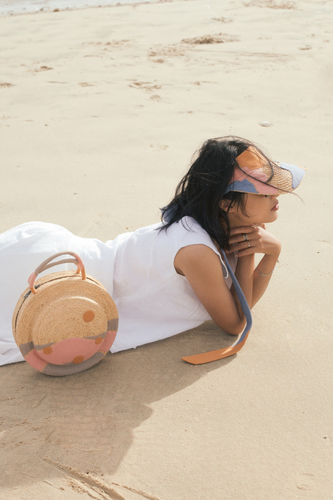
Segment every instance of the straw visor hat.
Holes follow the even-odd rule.
[[[90,276],[86,275],[84,266],[79,256],[71,252],[65,252],[54,255],[43,262],[28,279],[29,287],[22,294],[18,301],[13,315],[12,326],[15,340],[26,361],[37,370],[49,375],[60,376],[74,374],[90,368],[101,360],[109,350],[116,336],[118,325],[118,313],[115,303],[102,284]],[[64,271],[56,272],[40,278],[35,282],[37,275],[48,268],[59,264],[68,262],[75,263],[78,271]],[[64,254],[72,255],[75,259],[66,259],[49,264],[54,259]]]
[[[227,192],[233,191],[257,194],[266,195],[279,195],[285,193],[289,193],[295,190],[305,175],[305,169],[286,163],[269,161],[258,152],[254,147],[250,146],[236,158],[237,165],[234,171],[233,177],[226,191]]]

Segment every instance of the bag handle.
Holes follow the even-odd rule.
[[[85,280],[86,278],[86,274],[84,265],[80,257],[76,254],[70,251],[63,252],[57,253],[43,261],[35,270],[29,277],[28,280],[29,287],[32,293],[35,294],[37,293],[34,284],[38,274],[50,268],[59,264],[69,263],[73,263],[77,265],[77,269],[76,273],[79,274],[81,270],[82,279]],[[74,259],[65,259],[54,262],[50,262],[61,255],[70,255],[74,257]]]
[[[236,292],[246,319],[246,325],[242,334],[236,343],[229,347],[201,354],[184,357],[182,357],[183,360],[191,364],[202,364],[221,359],[234,355],[243,347],[247,339],[250,330],[252,326],[252,317],[251,312],[243,292],[236,277],[233,272],[224,252],[223,249],[220,249],[229,273],[232,279],[233,285]]]

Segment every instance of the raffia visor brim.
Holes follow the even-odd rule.
[[[254,149],[250,147],[236,158],[237,164],[235,169],[233,178],[226,192],[234,191],[257,194],[268,195],[276,195],[293,192],[299,185],[305,174],[305,169],[299,167],[294,165],[282,162],[269,162]]]

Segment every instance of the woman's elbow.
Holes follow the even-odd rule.
[[[218,324],[217,322],[217,326],[218,326],[225,332],[233,336],[237,336],[240,334],[241,334],[245,327],[246,321],[247,320],[241,320],[239,321],[233,325],[227,325],[229,326]]]
[[[232,329],[228,329],[226,332],[231,335],[233,336],[237,336],[243,332],[245,324],[244,326],[242,323],[242,326],[239,326]]]

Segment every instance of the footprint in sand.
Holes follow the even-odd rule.
[[[183,39],[182,42],[183,43],[195,45],[200,44],[213,44],[231,42],[239,41],[240,37],[233,35],[223,34],[221,33],[217,35],[206,35],[187,39]]]
[[[155,62],[159,62],[163,61],[164,63],[164,58],[174,57],[181,56],[186,56],[186,49],[180,44],[174,44],[166,46],[158,45],[151,48],[148,52],[148,57],[151,61]]]
[[[143,89],[149,91],[157,90],[161,89],[161,85],[154,84],[151,82],[143,82],[135,81],[129,84],[129,86],[133,88],[138,88]]]
[[[263,8],[282,9],[294,9],[296,6],[294,1],[289,1],[267,0],[252,0],[252,1],[245,3],[245,7],[258,7]]]
[[[218,21],[224,23],[228,23],[233,22],[233,20],[229,18],[226,18],[222,16],[220,17],[214,17],[213,19],[214,21]]]
[[[97,57],[102,58],[106,57],[111,59],[115,59],[115,57],[109,55],[116,50],[121,49],[127,49],[133,47],[133,41],[126,39],[122,40],[113,40],[105,43],[101,42],[85,42],[82,44],[84,48],[89,50],[89,53],[84,55],[84,57]]]
[[[34,73],[46,71],[53,70],[53,68],[51,67],[49,67],[45,65],[42,66],[34,70],[32,70]]]

